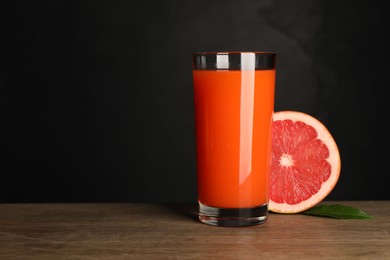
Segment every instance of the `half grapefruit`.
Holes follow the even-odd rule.
[[[322,201],[334,188],[339,178],[341,163],[339,151],[335,141],[327,128],[318,120],[312,116],[301,112],[293,111],[280,111],[274,113],[272,135],[272,147],[271,170],[269,194],[269,210],[273,212],[282,213],[298,213],[310,208]]]

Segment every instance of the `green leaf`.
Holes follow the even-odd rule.
[[[323,205],[315,206],[307,210],[302,212],[302,214],[317,216],[327,217],[341,219],[372,219],[372,216],[371,216],[362,210],[349,206],[347,206],[339,204],[333,204],[329,205]]]

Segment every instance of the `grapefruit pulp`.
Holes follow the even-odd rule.
[[[272,131],[272,144],[271,167],[269,194],[269,210],[273,212],[282,213],[298,213],[310,208],[322,201],[334,188],[339,178],[341,162],[338,148],[334,139],[327,128],[318,120],[310,115],[301,112],[293,111],[279,111],[274,113]]]

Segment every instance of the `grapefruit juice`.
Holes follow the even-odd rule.
[[[274,105],[275,71],[275,54],[267,52],[202,52],[193,54],[193,79],[196,137],[197,176],[198,180],[198,202],[199,206],[198,215],[200,222],[211,225],[237,227],[258,225],[266,222],[268,214],[268,194],[267,190],[271,159],[272,127]]]
[[[198,199],[200,203],[209,207],[224,208],[251,208],[268,204],[267,185],[270,168],[271,138],[272,117],[274,109],[274,99],[275,69],[249,70],[200,70],[194,69],[193,74],[195,115],[196,137],[196,145],[198,188]]]

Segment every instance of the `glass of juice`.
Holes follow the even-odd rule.
[[[198,52],[192,54],[193,66],[193,79],[196,139],[197,174],[198,186],[199,220],[203,223],[218,226],[228,226],[233,227],[258,225],[266,222],[268,215],[268,197],[267,190],[270,168],[272,121],[274,109],[275,75],[275,64],[276,54],[269,52]]]

